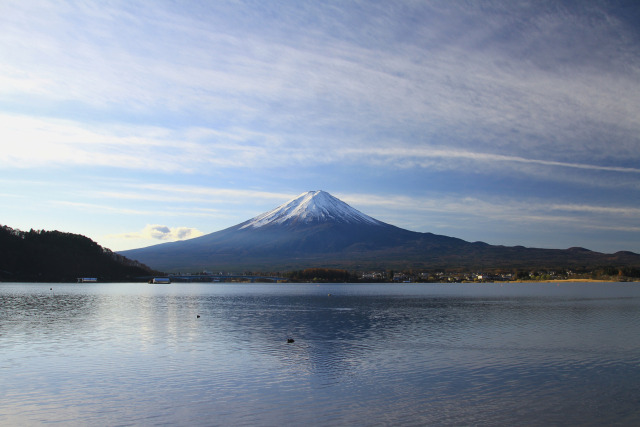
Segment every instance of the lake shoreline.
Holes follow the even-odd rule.
[[[558,279],[554,280],[518,280],[508,281],[508,283],[635,283],[640,282],[639,280],[617,281],[608,280],[602,279]]]

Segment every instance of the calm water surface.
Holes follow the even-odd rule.
[[[640,284],[411,284],[395,285],[225,284],[4,284],[0,284],[0,425],[348,425],[640,425]]]

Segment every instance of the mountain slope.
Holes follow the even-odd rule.
[[[558,250],[495,246],[480,242],[471,243],[453,237],[409,231],[377,220],[355,209],[324,191],[313,191],[302,194],[277,208],[230,228],[192,239],[121,252],[125,256],[138,260],[154,268],[166,271],[227,270],[290,270],[309,267],[372,268],[376,267],[395,268],[477,267],[565,267],[589,265],[640,265],[640,255],[629,253],[606,255],[582,249]]]

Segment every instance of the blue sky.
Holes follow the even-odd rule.
[[[634,1],[495,1],[292,1],[109,1],[2,1],[0,8],[0,224],[22,229],[54,229],[83,234],[116,251],[219,231],[271,209],[308,190],[324,189],[372,217],[404,228],[496,244],[552,248],[580,246],[599,251],[640,250],[640,4]]]

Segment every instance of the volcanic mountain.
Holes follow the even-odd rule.
[[[468,267],[487,268],[512,267],[565,267],[603,265],[628,266],[640,266],[640,255],[628,252],[607,255],[580,248],[573,248],[565,250],[494,246],[481,242],[470,243],[460,239],[429,233],[414,232],[379,221],[355,209],[324,191],[307,192],[272,210],[229,228],[193,239],[119,252],[124,256],[137,260],[153,268],[169,272],[182,271],[222,270],[285,271],[311,267],[356,268],[425,268]]]

